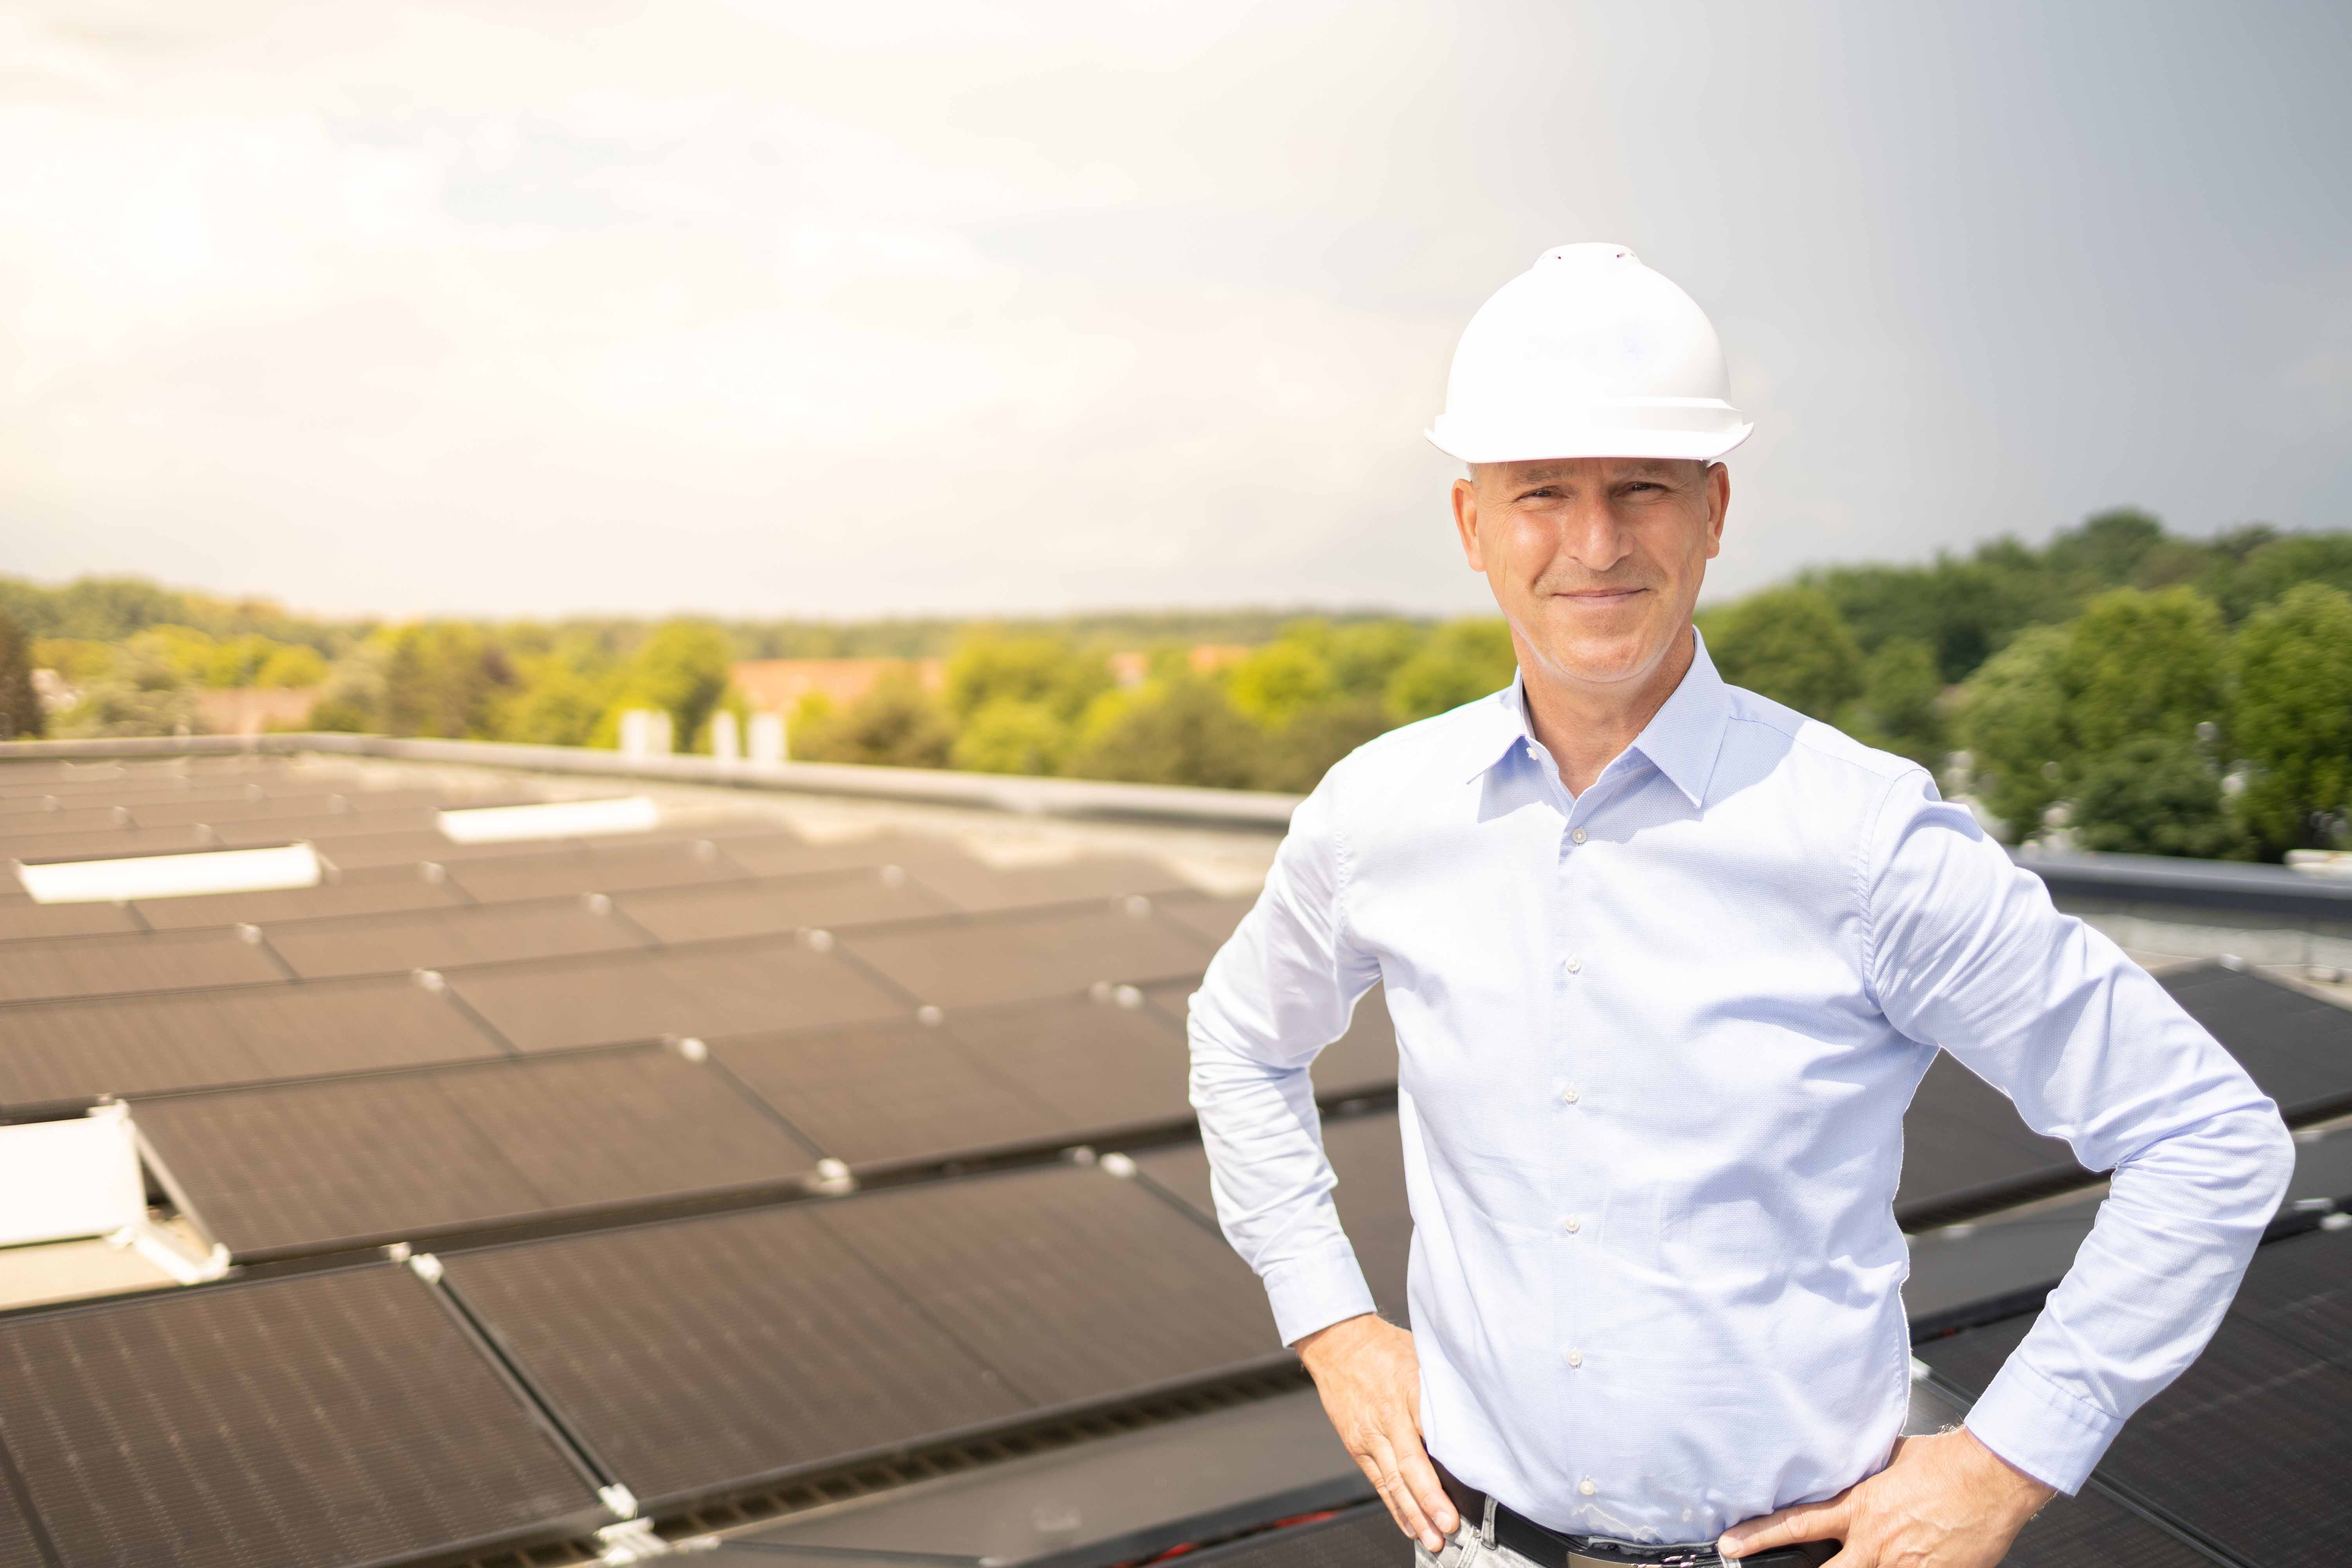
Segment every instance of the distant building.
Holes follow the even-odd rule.
[[[256,735],[271,729],[289,730],[305,728],[320,694],[320,688],[199,688],[193,692],[203,731],[213,734]]]
[[[935,692],[944,688],[944,659],[839,658],[835,659],[780,659],[740,661],[732,666],[731,679],[753,710],[789,714],[805,696],[821,695],[836,708],[846,708],[865,695],[881,676],[889,670],[912,668],[923,689]]]

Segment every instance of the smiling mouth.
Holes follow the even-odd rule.
[[[1604,606],[1622,602],[1646,591],[1637,586],[1617,589],[1601,589],[1562,592],[1553,596],[1579,604]]]

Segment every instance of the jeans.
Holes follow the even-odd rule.
[[[1538,1563],[1497,1542],[1489,1544],[1485,1536],[1482,1521],[1465,1518],[1438,1553],[1432,1554],[1416,1540],[1411,1542],[1416,1568],[1560,1568],[1557,1562]],[[1713,1568],[1723,1561],[1709,1550],[1696,1559],[1700,1568]]]

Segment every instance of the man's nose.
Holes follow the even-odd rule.
[[[1624,559],[1630,549],[1628,536],[1611,507],[1601,501],[1582,501],[1569,509],[1562,520],[1559,552],[1590,572],[1607,572]]]

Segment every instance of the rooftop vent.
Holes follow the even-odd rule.
[[[130,900],[310,887],[321,880],[321,862],[308,842],[277,847],[16,864],[17,878],[35,902],[47,904]]]
[[[437,813],[439,829],[448,839],[464,844],[499,843],[643,832],[658,826],[660,815],[654,800],[645,796],[446,810]]]

